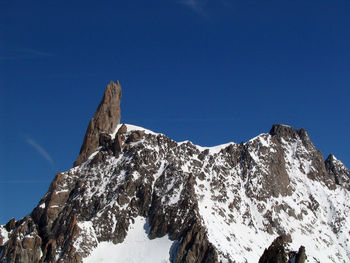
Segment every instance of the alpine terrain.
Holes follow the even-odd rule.
[[[121,89],[119,82],[111,82],[107,86],[102,100],[88,126],[80,153],[72,169],[56,175],[47,192],[30,214],[19,220],[12,219],[6,225],[0,226],[0,262],[72,262],[115,262],[160,263],[167,262],[212,263],[218,262],[257,263],[350,262],[350,171],[332,154],[325,161],[321,152],[316,149],[305,130],[278,124],[273,125],[270,131],[241,144],[229,143],[213,147],[201,147],[188,141],[176,142],[165,135],[132,125],[120,123],[120,111]]]

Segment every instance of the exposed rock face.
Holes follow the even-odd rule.
[[[91,127],[100,127],[91,131],[97,140],[91,148],[92,139],[87,140],[87,148],[99,151],[89,159],[86,150],[80,164],[66,172],[57,174],[45,195],[31,214],[17,221],[12,220],[4,226],[0,226],[0,262],[14,263],[19,262],[67,262],[76,263],[81,262],[104,241],[116,244],[123,242],[127,235],[129,228],[138,216],[147,218],[149,228],[147,232],[150,239],[167,236],[174,242],[169,257],[170,262],[202,263],[237,262],[286,262],[293,260],[298,263],[311,262],[350,262],[350,245],[348,241],[350,228],[350,193],[343,178],[348,178],[349,169],[330,159],[325,163],[322,156],[312,143],[305,130],[296,130],[289,126],[274,125],[270,133],[262,134],[245,143],[238,144],[232,143],[215,147],[201,147],[188,142],[177,143],[164,135],[131,125],[119,125],[108,130],[95,120]],[[110,134],[117,129],[116,135]]]
[[[331,189],[335,189],[335,183],[334,178],[329,175],[326,169],[322,154],[320,151],[318,151],[312,143],[306,131],[303,129],[296,130],[289,126],[277,124],[275,124],[270,131],[271,135],[281,142],[289,142],[291,143],[296,140],[300,140],[305,148],[309,152],[314,156],[310,156],[311,166],[315,168],[314,170],[305,171],[308,177],[313,180],[322,181],[327,187]]]
[[[205,228],[196,225],[191,228],[184,236],[182,241],[176,252],[176,257],[174,261],[175,262],[201,263],[218,263],[217,255],[215,249],[208,241],[206,237],[206,232]]]
[[[79,155],[73,166],[76,166],[86,161],[89,156],[94,152],[95,152],[99,145],[99,137],[101,133],[110,133],[114,131],[116,127],[120,122],[121,115],[120,113],[121,91],[121,87],[118,81],[115,82],[111,81],[107,86],[102,100],[95,113],[92,119],[90,120]]]
[[[305,251],[305,247],[301,246],[298,251],[299,252],[293,251],[292,252],[289,248],[289,244],[292,241],[290,235],[284,235],[276,238],[269,247],[270,248],[265,249],[265,250],[258,263],[292,263],[290,262],[297,263],[304,263],[306,259]]]
[[[328,173],[334,180],[336,184],[344,187],[349,190],[350,190],[350,172],[341,161],[336,158],[333,154],[330,154],[327,158],[325,162],[325,166]]]

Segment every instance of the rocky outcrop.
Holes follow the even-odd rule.
[[[301,129],[297,130],[290,126],[281,124],[274,124],[269,132],[271,136],[275,136],[280,139],[279,140],[283,138],[286,139],[295,139],[300,138],[304,146],[308,148],[313,146],[307,133],[305,129]]]
[[[333,177],[329,175],[326,169],[325,164],[322,153],[318,150],[316,148],[311,141],[305,129],[301,129],[297,130],[290,126],[278,124],[274,124],[270,131],[270,135],[277,139],[280,143],[287,142],[291,143],[299,141],[302,143],[304,148],[310,153],[312,153],[312,156],[308,156],[311,165],[315,169],[307,171],[304,171],[310,179],[322,182],[330,189],[335,190],[335,182]],[[303,157],[302,154],[301,152],[300,157]]]
[[[298,251],[295,256],[295,260],[294,263],[305,263],[305,262],[307,258],[305,250],[305,247],[304,246],[300,246],[300,247]],[[293,259],[292,257],[290,261],[292,262],[292,258]]]
[[[290,262],[297,263],[305,263],[306,257],[305,251],[305,247],[301,246],[298,251],[299,252],[294,251],[290,251],[288,248],[288,244],[292,242],[290,235],[284,235],[276,238],[269,247],[265,250],[258,263],[292,263]]]
[[[26,217],[18,222],[16,222],[16,227],[10,231],[11,237],[6,244],[2,249],[2,253],[0,253],[0,262],[4,261],[8,263],[27,262],[39,262],[41,257],[41,250],[42,240],[38,233],[38,229],[37,226],[30,217]],[[1,246],[0,249],[1,252]]]
[[[292,241],[290,236],[278,236],[272,243],[264,252],[259,261],[259,263],[288,263],[290,258],[286,250],[285,246]]]
[[[218,263],[217,255],[214,247],[208,241],[206,234],[206,230],[204,228],[197,225],[195,225],[188,229],[190,230],[183,236],[181,243],[178,246],[176,252],[176,258],[174,262],[199,263]]]
[[[336,184],[346,188],[346,189],[350,190],[350,172],[341,161],[336,158],[333,154],[330,154],[327,158],[325,162],[325,166],[328,173],[331,178],[334,178],[334,180]]]
[[[102,99],[93,117],[90,121],[87,129],[85,135],[83,143],[81,147],[79,155],[77,159],[74,163],[74,166],[80,165],[81,163],[85,162],[90,155],[95,152],[99,144],[99,138],[101,133],[110,133],[114,131],[116,127],[120,122],[121,115],[120,113],[121,91],[121,87],[118,80],[115,82],[111,81],[107,86]]]

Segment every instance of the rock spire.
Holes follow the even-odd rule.
[[[118,80],[115,82],[111,81],[107,86],[105,90],[104,95],[93,117],[90,121],[86,131],[83,143],[81,147],[80,152],[78,157],[74,163],[74,167],[79,165],[87,160],[90,155],[98,148],[99,144],[99,138],[101,133],[110,133],[114,131],[116,127],[120,122],[121,115],[120,112],[121,90],[121,86]]]

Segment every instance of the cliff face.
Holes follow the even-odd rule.
[[[243,144],[230,143],[214,147],[200,147],[188,141],[179,143],[165,136],[137,126],[121,124],[114,126],[115,120],[102,127],[98,120],[110,120],[105,116],[101,116],[98,111],[108,115],[109,110],[98,109],[94,117],[91,132],[99,139],[86,139],[91,147],[85,146],[84,157],[69,171],[57,174],[48,191],[31,214],[17,221],[13,220],[4,226],[0,226],[0,262],[93,262],[102,259],[106,262],[208,262],[293,262],[350,262],[349,232],[350,228],[350,215],[349,170],[338,160],[323,160],[322,154],[315,148],[305,130],[296,130],[289,126],[275,124],[269,133],[262,134]],[[145,235],[135,238],[137,228]],[[152,255],[149,251],[159,251]],[[142,252],[145,246],[150,249]],[[154,258],[154,254],[163,256]],[[130,258],[124,257],[126,252]]]
[[[120,122],[121,115],[120,111],[121,93],[121,87],[118,80],[115,82],[111,81],[107,86],[105,90],[104,95],[93,117],[90,121],[87,129],[85,135],[83,143],[81,147],[79,155],[77,159],[74,163],[74,167],[86,161],[89,156],[95,151],[99,145],[99,138],[101,133],[110,133],[114,131],[116,127]]]
[[[341,161],[336,158],[333,154],[330,154],[327,158],[325,162],[325,166],[328,173],[332,178],[334,178],[336,184],[339,185],[343,186],[348,190],[350,191],[350,185],[349,180],[350,176],[350,172]]]

